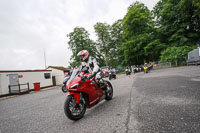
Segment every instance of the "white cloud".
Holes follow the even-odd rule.
[[[67,42],[68,38],[65,36],[69,33],[72,32],[74,27],[79,26],[84,27],[90,34],[92,39],[95,39],[95,36],[93,26],[98,22],[105,22],[111,24],[117,20],[123,18],[127,11],[127,7],[134,1],[130,0],[55,0],[37,0],[39,1],[31,0],[1,0],[0,3],[0,64],[0,70],[11,70],[16,69],[20,70],[25,69],[44,69],[44,48],[46,52],[47,65],[63,66],[67,67],[72,53],[68,48]],[[143,2],[151,9],[155,4],[159,0],[140,0]]]

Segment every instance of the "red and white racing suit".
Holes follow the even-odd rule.
[[[101,70],[100,71],[100,67],[99,67],[97,62],[96,59],[90,56],[89,55],[87,62],[81,62],[82,67],[87,67],[90,74],[91,72],[95,77],[96,80],[100,80],[103,76],[103,74]]]

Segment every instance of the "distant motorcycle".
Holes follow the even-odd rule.
[[[116,79],[116,74],[113,70],[109,70],[109,80],[113,79],[112,78]]]
[[[126,71],[125,69],[126,75],[130,75],[131,73],[130,69],[126,69]]]
[[[148,73],[148,66],[144,66],[144,73]]]
[[[134,74],[135,73],[137,72],[137,68],[135,66],[133,69]]]

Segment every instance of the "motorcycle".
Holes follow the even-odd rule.
[[[144,73],[148,73],[148,66],[144,66]]]
[[[66,87],[66,84],[70,77],[68,76],[64,78],[63,83],[61,89],[65,94],[67,91],[68,91]]]
[[[64,111],[66,116],[71,120],[76,120],[74,121],[81,119],[84,115],[86,111],[86,108],[90,108],[97,104],[101,101],[105,99],[106,100],[111,100],[113,95],[113,88],[110,82],[102,79],[103,82],[98,85],[94,79],[94,76],[91,80],[87,77],[92,73],[88,73],[88,71],[86,67],[84,67],[81,71],[81,67],[78,68],[73,70],[72,74],[70,78],[67,82],[67,85],[68,95],[65,101],[64,106]]]
[[[112,78],[116,79],[116,74],[113,70],[109,70],[109,80],[113,79]]]
[[[130,69],[126,70],[126,75],[130,75],[131,73]]]

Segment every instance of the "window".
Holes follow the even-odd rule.
[[[51,78],[51,74],[49,73],[44,73],[45,80],[46,79],[50,79]]]

